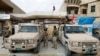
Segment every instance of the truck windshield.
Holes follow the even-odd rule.
[[[21,26],[21,28],[19,32],[37,32],[38,30],[37,26]]]
[[[85,33],[84,28],[81,26],[66,26],[65,30],[67,34],[68,33]]]

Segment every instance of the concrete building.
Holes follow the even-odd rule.
[[[9,6],[13,8],[12,13],[19,14],[24,14],[25,12],[15,4],[12,2],[10,1],[12,0],[1,0]]]
[[[100,12],[99,14],[100,7],[99,9],[100,5],[100,1],[98,0],[88,0],[87,2],[83,0],[64,0],[61,7],[60,6],[59,12],[53,12],[55,13],[49,12],[33,12],[26,14],[25,13],[22,9],[12,2],[10,1],[12,0],[2,0],[2,2],[6,4],[12,8],[10,13],[11,17],[11,19],[12,17],[14,21],[11,23],[17,23],[15,22],[19,23],[17,22],[25,20],[23,21],[26,22],[26,21],[29,22],[33,20],[34,22],[39,21],[45,21],[43,20],[46,19],[48,20],[45,20],[46,22],[49,21],[50,22],[48,19],[52,20],[50,21],[55,21],[50,19],[52,18],[57,20],[58,22],[59,18],[66,18],[67,15],[70,20],[72,16],[73,15],[73,13],[76,18],[82,16],[92,16],[96,17],[96,21],[94,22],[100,22]],[[1,7],[3,7],[2,5]]]
[[[26,13],[19,8],[19,7],[14,4],[9,0],[0,0],[0,35],[2,35],[2,31],[4,27],[5,26],[9,26],[11,31],[12,29],[12,22],[13,24],[12,20],[13,22],[11,15],[9,15],[13,13],[17,14],[18,13],[19,14]]]
[[[74,13],[75,17],[78,17],[80,6],[81,0],[64,0],[64,1],[59,11],[61,11],[66,12],[68,17],[72,16]]]
[[[66,16],[68,16],[70,18],[74,13],[75,17],[78,17],[78,16],[95,16],[95,17],[98,17],[99,15],[98,11],[100,10],[98,8],[97,6],[99,6],[99,2],[98,2],[99,0],[88,0],[87,2],[86,0],[64,0],[60,9],[59,9],[59,12],[66,12]],[[9,0],[6,1],[6,0],[3,0],[3,2],[4,2],[13,8],[13,12],[15,14],[17,13],[17,14],[25,14],[25,12],[15,4]],[[95,10],[95,13],[90,11],[92,9],[90,8],[92,4],[93,5],[93,4],[96,4],[96,7],[95,6],[92,6],[98,9]],[[19,17],[22,17],[17,15],[16,15],[16,18],[17,16]],[[34,14],[35,12],[32,12]],[[29,14],[31,16],[30,13]],[[45,14],[45,12],[44,13]],[[48,13],[48,12],[47,12]],[[28,14],[27,14],[28,15]],[[39,14],[40,15],[40,14]],[[22,16],[23,17],[23,16]],[[41,17],[41,16],[40,16]],[[27,18],[27,17],[26,17]]]
[[[92,2],[80,4],[80,15],[83,16],[91,16],[96,17],[95,23],[96,22],[100,22],[100,0],[97,0]]]
[[[100,10],[99,12],[100,8],[99,9],[100,5],[100,0],[64,0],[63,4],[62,5],[60,10],[58,11],[64,11],[62,12],[66,11],[67,13],[67,15],[70,19],[70,15],[71,16],[74,14],[76,18],[82,16],[91,16],[96,17],[95,23],[96,22],[100,22],[100,12],[99,14]]]
[[[66,12],[67,13],[67,17],[68,15],[69,17],[74,14],[75,14],[76,17],[80,16],[84,16],[82,15],[87,16],[94,16],[98,17],[100,13],[98,13],[99,9],[98,7],[99,5],[99,0],[86,0],[88,1],[84,0],[64,0],[60,9],[59,8],[59,12]],[[17,14],[25,14],[25,12],[19,7],[15,4],[9,0],[1,0],[8,5],[13,8],[12,13]],[[92,6],[93,7],[97,8],[95,10],[95,12],[91,12],[90,9],[91,11],[91,6],[91,5],[95,5],[96,6]],[[32,13],[34,13],[33,11]],[[22,15],[22,17],[23,17],[23,16]]]
[[[9,22],[10,20],[9,21],[10,17],[9,13],[12,13],[13,9],[13,8],[5,3],[1,0],[0,1],[0,37],[2,35],[2,31],[4,26],[7,25],[8,20]],[[6,21],[7,21],[7,22],[6,22]]]

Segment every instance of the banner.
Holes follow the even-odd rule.
[[[93,23],[95,19],[95,17],[79,17],[78,20],[78,24],[81,25],[89,24],[93,24]]]
[[[0,19],[10,19],[10,15],[8,14],[0,14]]]

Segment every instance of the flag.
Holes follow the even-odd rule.
[[[55,6],[53,4],[53,11],[55,11]]]
[[[71,20],[74,24],[75,17],[73,13]]]

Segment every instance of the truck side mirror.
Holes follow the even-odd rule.
[[[63,32],[65,30],[65,26],[63,26]]]
[[[64,28],[63,26],[63,30],[64,32]]]

